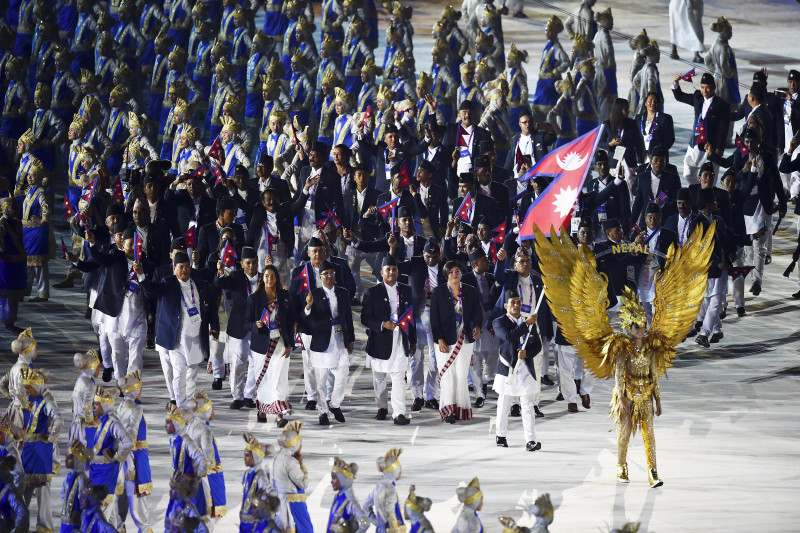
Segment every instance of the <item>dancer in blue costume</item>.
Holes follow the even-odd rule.
[[[303,462],[301,451],[303,446],[300,431],[303,425],[301,421],[291,421],[278,437],[279,450],[272,462],[271,469],[272,483],[280,499],[280,507],[277,513],[278,521],[283,527],[285,531],[293,531],[297,533],[314,533],[306,502],[306,490],[308,486],[308,474]]]
[[[563,22],[553,14],[548,21],[545,33],[548,40],[543,51],[536,88],[533,99],[534,110],[540,116],[546,116],[559,99],[559,94],[554,85],[570,67],[569,58],[558,40],[558,35],[563,29]]]
[[[396,491],[395,483],[402,475],[402,468],[398,458],[403,449],[397,448],[392,448],[384,456],[377,459],[377,465],[382,477],[364,503],[364,510],[368,512],[371,522],[376,525],[376,533],[395,533],[406,530]]]

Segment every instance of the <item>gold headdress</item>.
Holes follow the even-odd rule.
[[[432,501],[428,498],[417,496],[415,490],[415,485],[411,485],[409,488],[409,494],[404,504],[404,506],[417,513],[423,513],[428,511],[431,507]]]
[[[488,101],[492,101],[502,97],[506,97],[509,91],[508,82],[503,78],[498,78],[498,79],[487,82],[484,88],[484,96]]]
[[[135,370],[118,381],[118,386],[124,394],[128,394],[136,391],[142,388],[141,374],[141,370]]]
[[[113,405],[115,402],[115,394],[112,394],[110,388],[97,386],[95,392],[94,401],[102,404]]]
[[[251,18],[251,12],[249,9],[242,7],[238,7],[234,10],[233,15],[234,19],[241,21],[246,20]]]
[[[527,62],[528,58],[528,52],[525,50],[520,50],[516,47],[514,43],[512,43],[508,54],[508,58],[518,63]]]
[[[347,106],[351,106],[351,101],[350,96],[346,90],[346,89],[339,87],[334,88],[335,92],[334,104],[341,104]]]
[[[201,414],[205,413],[209,411],[213,408],[213,404],[210,398],[204,390],[200,390],[195,396],[195,406],[194,410],[195,414]]]
[[[729,32],[733,29],[730,23],[724,16],[720,16],[715,22],[711,23],[710,28],[711,31],[719,33],[724,33]]]
[[[73,119],[69,126],[69,128],[74,130],[79,136],[83,135],[85,130],[86,124],[82,116],[76,113],[73,117]]]
[[[298,48],[295,52],[291,59],[291,63],[297,65],[300,69],[305,68],[309,64],[309,60],[305,53]]]
[[[23,143],[30,149],[37,140],[36,136],[33,130],[30,128],[24,132],[20,137],[18,141]]]
[[[395,56],[394,64],[397,68],[405,70],[412,70],[415,65],[415,61],[412,55],[407,55],[401,52],[397,52]]]
[[[231,93],[226,96],[225,101],[223,105],[223,110],[235,115],[237,113],[242,110],[242,103],[239,99],[235,94]]]
[[[174,113],[182,116],[183,117],[188,117],[189,111],[189,104],[182,98],[177,98],[174,107]]]
[[[564,28],[563,23],[560,18],[555,15],[551,15],[545,27],[550,30],[555,35],[556,35],[562,32]]]
[[[450,4],[447,4],[442,13],[440,18],[448,22],[452,22],[455,21],[460,20],[462,15],[461,11],[456,11],[454,7]]]
[[[219,58],[215,68],[216,72],[225,74],[229,74],[232,70],[231,66],[226,57],[223,56]]]
[[[128,124],[130,128],[137,128],[142,129],[142,124],[138,115],[134,111],[129,111],[128,116]]]
[[[33,96],[43,98],[46,103],[49,103],[51,99],[51,85],[40,82],[37,85]]]
[[[407,20],[407,21],[411,19],[413,14],[413,6],[403,6],[400,2],[394,1],[392,5],[392,12],[393,16]]]
[[[588,52],[594,48],[593,42],[589,41],[581,34],[577,34],[573,41],[573,47],[583,52]]]
[[[620,305],[619,316],[621,324],[623,328],[629,330],[635,325],[642,329],[646,328],[647,319],[647,315],[636,294],[630,287],[626,286],[623,289],[623,295],[618,298]]]
[[[219,39],[215,39],[215,42],[211,50],[211,54],[217,58],[221,58],[227,56],[230,52],[230,46],[223,41]]]
[[[325,34],[321,44],[321,48],[329,52],[334,52],[341,49],[342,43],[334,38],[331,34]]]
[[[82,370],[93,370],[99,366],[100,362],[97,350],[95,349],[91,349],[83,353],[76,353],[73,357],[73,363],[76,368]]]
[[[174,62],[181,66],[185,66],[187,59],[187,54],[186,50],[179,45],[176,45],[170,53],[168,57],[169,60]],[[180,66],[177,70],[181,70]]]
[[[647,45],[650,41],[645,28],[641,31],[638,35],[634,37],[629,41],[629,45],[632,50],[636,50],[642,47]]]
[[[605,25],[610,22],[613,22],[613,17],[611,7],[609,7],[603,11],[599,11],[595,13],[595,20],[598,24]]]
[[[353,479],[358,469],[355,463],[349,464],[344,461],[338,457],[334,457],[333,463],[332,472],[343,476],[350,479]]]
[[[365,73],[371,76],[375,76],[379,75],[382,71],[380,67],[376,65],[375,61],[371,58],[367,58],[364,63],[361,70],[362,73]]]
[[[93,451],[88,448],[82,443],[78,439],[74,439],[68,448],[67,453],[71,455],[80,462],[84,463],[88,463],[92,461],[94,455]]]
[[[316,29],[316,25],[308,20],[304,17],[300,17],[297,22],[296,31],[303,34],[307,35],[311,35]]]
[[[341,81],[336,74],[333,69],[328,69],[324,72],[322,80],[322,84],[328,85],[329,87],[338,89],[341,84]]]
[[[402,448],[391,448],[384,456],[384,467],[382,471],[385,473],[389,473],[401,467],[400,466],[399,457],[402,452]]]
[[[54,59],[58,61],[62,60],[67,61],[71,60],[73,56],[71,50],[67,47],[63,45],[59,44],[55,46]]]
[[[168,35],[166,31],[162,31],[155,37],[155,44],[161,47],[169,49],[174,43],[174,39]],[[200,1],[199,4],[203,4]]]
[[[417,85],[418,88],[426,92],[431,91],[433,79],[424,71],[420,73]]]
[[[530,529],[518,526],[513,518],[504,516],[500,516],[499,521],[503,526],[502,533],[528,533]]]
[[[267,69],[267,74],[273,79],[277,80],[281,80],[285,75],[285,70],[281,61],[277,57],[273,56]]]
[[[480,488],[478,477],[474,477],[467,486],[457,489],[457,496],[466,507],[478,501],[484,496]]]
[[[459,70],[462,75],[474,74],[476,67],[475,61],[471,60],[460,64]]]
[[[109,94],[117,100],[118,106],[126,102],[130,99],[130,94],[127,88],[123,85],[116,85]]]
[[[288,423],[279,437],[279,443],[285,448],[289,449],[295,446],[301,442],[301,438],[300,431],[303,425],[302,421],[296,420]]]
[[[287,116],[285,112],[277,108],[273,108],[268,118],[270,124],[274,120],[279,122],[281,124],[286,124]]]
[[[562,94],[566,92],[569,88],[574,86],[573,78],[568,71],[564,79],[555,82],[555,87],[558,92]]]
[[[172,422],[181,426],[185,426],[187,423],[187,421],[182,410],[175,405],[171,405],[166,415],[166,419]]]
[[[209,10],[207,6],[204,2],[197,2],[192,9],[192,16],[197,17],[201,19],[205,19],[209,14]]]
[[[127,64],[122,60],[119,65],[115,70],[113,76],[123,82],[130,80],[133,76],[133,72]]]
[[[170,86],[168,96],[174,96],[179,99],[187,100],[189,98],[190,92],[189,88],[180,80],[175,80]]]
[[[350,29],[354,31],[358,35],[364,35],[368,29],[366,22],[361,18],[356,15],[350,20]]]
[[[100,80],[99,76],[96,75],[90,70],[82,68],[80,71],[80,83],[92,86],[96,86],[99,84]]]
[[[270,43],[271,39],[265,34],[263,30],[259,29],[256,33],[252,40],[254,44],[260,46],[264,46]]]
[[[261,75],[262,87],[262,91],[269,91],[273,93],[278,93],[280,86],[280,82],[276,79],[272,78],[267,75]]]
[[[450,50],[446,42],[441,39],[436,39],[432,45],[431,52],[437,52],[440,56],[440,60],[443,60],[443,57],[449,55]]]
[[[590,69],[590,68],[594,68],[595,63],[598,59],[596,57],[592,57],[582,61],[579,65],[579,71],[584,73]]]
[[[396,95],[387,85],[381,85],[378,90],[377,98],[384,100],[388,102],[392,102],[396,99]]]
[[[239,126],[233,117],[227,116],[222,116],[221,121],[223,126],[221,131],[227,131],[234,135],[238,134],[239,130]]]
[[[481,46],[484,50],[493,45],[494,40],[493,36],[485,33],[477,29],[475,39],[476,45]]]
[[[263,458],[271,452],[270,447],[267,445],[261,444],[252,433],[243,432],[242,435],[246,443],[245,449],[256,455],[260,458]]]

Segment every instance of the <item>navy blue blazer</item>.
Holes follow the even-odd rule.
[[[323,352],[329,347],[332,325],[332,317],[330,303],[323,287],[318,287],[311,291],[314,299],[309,315],[305,311],[305,295],[302,301],[302,308],[298,308],[297,314],[300,318],[304,333],[312,337],[311,344],[308,348],[313,351]],[[342,329],[343,340],[345,347],[355,339],[349,293],[342,287],[334,286],[334,291],[337,299],[338,309],[338,316]]]
[[[258,328],[255,322],[260,321],[267,304],[267,297],[264,288],[260,288],[247,297],[245,308],[242,312],[242,327],[251,332],[250,343],[251,350],[258,353],[266,354],[270,343],[270,335],[267,327]],[[294,325],[295,319],[290,300],[288,290],[279,290],[276,297],[278,305],[278,320],[281,337],[285,346],[294,347]],[[232,316],[229,323],[233,320]]]
[[[432,336],[435,342],[443,339],[451,348],[457,341],[457,328],[455,312],[455,303],[446,283],[435,288],[431,297],[431,308],[430,315]],[[479,300],[476,288],[461,282],[462,312],[465,337],[464,343],[474,343],[472,332],[475,327],[482,327],[483,312]]]
[[[231,304],[231,312],[228,321],[226,333],[230,336],[239,339],[243,339],[249,330],[249,325],[245,323],[247,316],[245,312],[245,308],[249,297],[248,292],[248,283],[247,278],[243,270],[235,270],[226,276],[220,277],[217,275],[214,279],[214,287],[220,291],[230,291],[232,301]]]
[[[535,378],[536,374],[533,362],[533,357],[540,352],[542,347],[536,324],[528,326],[523,322],[518,326],[504,314],[493,321],[492,326],[500,348],[500,352],[496,370],[496,375],[508,376],[509,368],[514,368],[518,360],[517,354],[521,344],[529,331],[531,332],[525,347],[527,357],[523,360],[531,375]]]
[[[402,261],[398,260],[400,274],[408,276],[408,284],[411,290],[411,300],[414,307],[415,316],[419,317],[426,306],[426,284],[428,276],[428,267],[423,258],[420,254],[419,256],[413,256],[409,261]],[[437,267],[438,273],[438,282],[436,286],[444,284],[446,280],[442,274],[443,262],[440,262]]]
[[[383,360],[389,360],[393,349],[393,332],[382,328],[382,323],[391,320],[391,309],[385,284],[381,282],[366,290],[364,296],[362,304],[361,322],[367,329],[367,336],[366,353],[372,357]],[[398,318],[411,306],[412,296],[411,289],[408,285],[397,283],[399,305]],[[406,356],[410,355],[410,345],[416,345],[416,328],[413,323],[408,325],[408,334],[400,332],[401,340]]]
[[[156,332],[156,344],[167,350],[172,350],[177,346],[182,316],[181,290],[177,277],[173,275],[161,280],[145,280],[141,284],[146,296],[157,299]],[[204,360],[209,354],[209,330],[219,331],[219,319],[217,311],[213,304],[213,297],[208,283],[202,279],[193,271],[191,277],[197,291],[196,296],[196,304],[201,316],[200,339]],[[186,303],[191,306],[191,301]]]

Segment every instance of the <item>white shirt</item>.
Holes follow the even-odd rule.
[[[421,184],[420,184],[418,189],[419,193],[421,199],[423,204],[427,206],[427,202],[429,193],[429,187],[426,187]]]
[[[414,249],[414,237],[407,237],[403,236],[405,247],[405,259],[410,260],[413,255]]]
[[[199,291],[191,278],[187,281],[178,281],[183,297],[183,301],[181,305],[181,340],[197,340],[199,337],[201,320],[199,320],[200,302],[200,298]],[[187,311],[193,307],[198,311],[197,320],[193,321]],[[192,299],[192,290],[194,295],[194,303]]]
[[[391,321],[397,321],[399,317],[399,296],[396,282],[393,286],[384,283],[388,296],[391,314]]]
[[[688,236],[688,226],[690,221],[689,217],[684,218],[679,213],[677,228],[680,246],[682,246]]]
[[[431,161],[433,160],[440,150],[442,148],[439,146],[440,147],[430,148],[430,146],[427,150],[426,157],[425,155],[426,160]]]
[[[702,106],[701,113],[699,118],[704,119],[712,102],[714,96],[713,95],[709,98],[704,98],[704,101]]]
[[[248,290],[247,291],[248,296],[256,290],[259,280],[258,276],[250,276],[245,273],[245,278],[246,276]]]
[[[518,142],[518,147],[522,155],[530,155],[533,163],[534,154],[532,138],[530,135],[522,135],[521,133]]]
[[[657,198],[660,182],[660,178],[651,172],[651,191],[653,198]]]
[[[358,211],[359,214],[361,214],[363,210],[363,204],[365,200],[365,196],[367,191],[366,187],[363,192],[356,189],[356,196]]]
[[[428,288],[432,294],[433,289],[438,286],[438,266],[428,266],[428,275],[427,280]]]

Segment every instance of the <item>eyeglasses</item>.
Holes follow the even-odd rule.
[[[330,277],[335,276],[335,271],[330,271],[332,272],[324,272],[319,275],[326,277]]]

